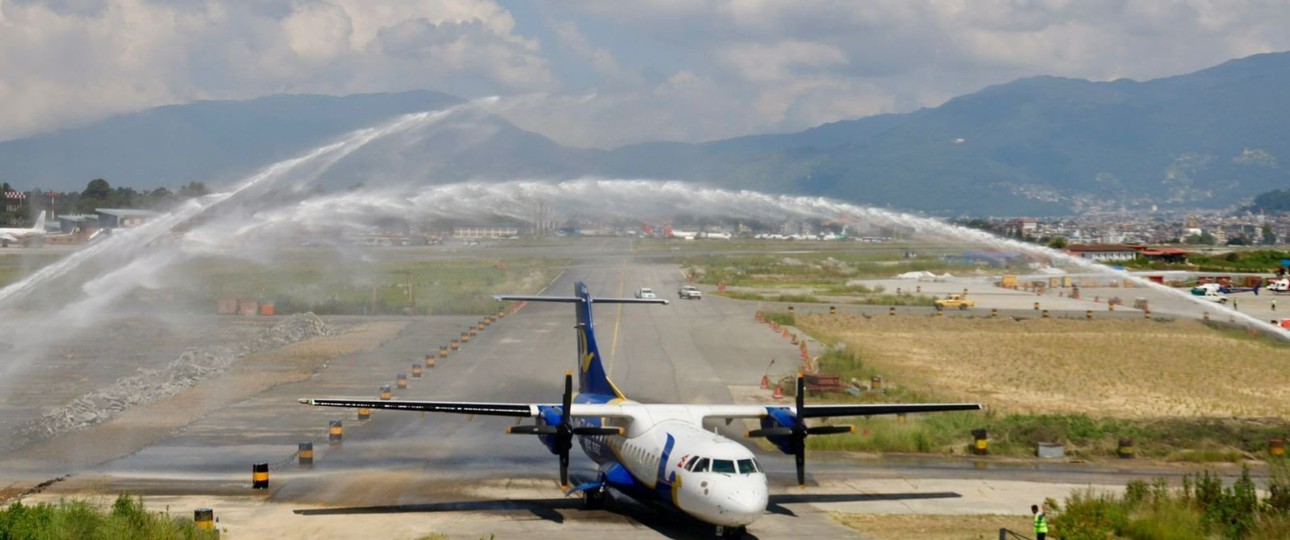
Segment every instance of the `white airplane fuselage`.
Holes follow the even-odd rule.
[[[34,225],[30,228],[0,228],[0,242],[7,246],[8,244],[21,242],[30,238],[41,236],[45,234],[44,226],[45,222],[45,213],[43,210],[38,216]]]
[[[702,417],[696,417],[694,408],[674,405],[654,405],[618,400],[616,404],[621,406],[630,414],[630,418],[605,418],[603,426],[624,428],[624,436],[585,436],[578,439],[585,453],[600,466],[600,471],[614,488],[636,496],[651,495],[702,521],[727,527],[744,527],[757,520],[768,505],[768,487],[766,475],[750,450],[738,443],[702,427]],[[602,425],[594,418],[580,418],[579,425],[587,426]],[[582,395],[579,402],[600,402],[602,397]],[[621,472],[630,473],[631,481],[622,481]]]

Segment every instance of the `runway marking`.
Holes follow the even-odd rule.
[[[554,279],[540,290],[537,294],[541,295],[545,294],[546,290],[563,276],[563,274],[568,270],[562,270]]]
[[[608,365],[606,371],[607,376],[613,373],[614,360],[616,356],[616,350],[623,308],[623,304],[618,304],[616,312],[614,329],[612,337]],[[620,284],[619,297],[625,296],[625,276],[627,268],[627,260],[624,256],[622,268],[620,272]]]

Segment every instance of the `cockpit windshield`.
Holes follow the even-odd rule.
[[[694,472],[708,472],[728,474],[739,474],[744,475],[758,473],[762,472],[759,465],[752,459],[728,460],[696,457],[689,460],[689,462],[685,465],[685,469]]]

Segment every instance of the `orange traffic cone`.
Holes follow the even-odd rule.
[[[764,374],[761,380],[761,386],[760,384],[761,389],[769,389],[769,382],[768,375]]]
[[[774,399],[783,399],[784,395],[782,391],[781,385],[777,384],[773,396]]]

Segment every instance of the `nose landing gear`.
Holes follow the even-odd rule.
[[[723,539],[742,539],[747,533],[746,527],[742,526],[736,527],[727,527],[718,525],[716,528],[716,536]]]

